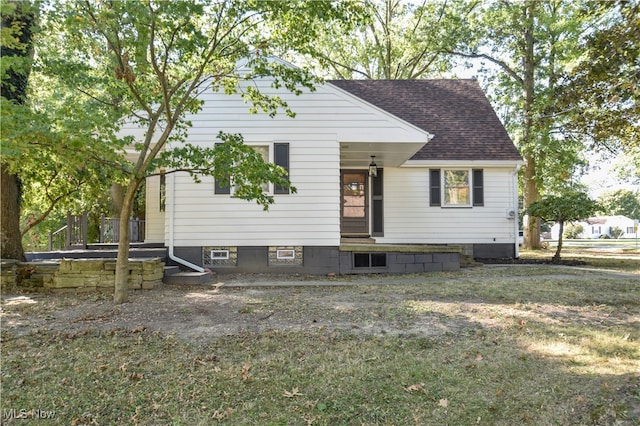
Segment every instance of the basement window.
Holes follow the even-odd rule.
[[[237,247],[211,246],[203,247],[203,267],[237,266],[237,262],[238,256]]]
[[[372,268],[387,267],[387,258],[386,253],[379,253],[353,253],[353,262],[354,268]]]
[[[295,250],[291,249],[277,249],[276,254],[276,259],[281,260],[289,260],[294,259],[296,258],[295,254]]]
[[[210,259],[213,260],[226,260],[230,259],[230,254],[229,250],[211,250],[210,255]]]
[[[303,246],[270,246],[268,254],[268,260],[269,266],[299,266],[303,265]]]

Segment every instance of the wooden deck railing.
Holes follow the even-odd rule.
[[[88,225],[87,214],[77,215],[73,215],[69,213],[67,217],[67,224],[55,231],[49,232],[48,251],[60,250],[85,249],[88,243]],[[117,243],[120,241],[119,218],[108,218],[102,215],[101,219],[99,239],[99,243]],[[130,242],[144,242],[145,236],[145,221],[137,219],[130,219],[129,224]]]
[[[118,243],[120,239],[120,218],[108,218],[103,215],[101,219],[100,236],[100,243]],[[145,238],[145,221],[138,219],[129,219],[129,226],[130,242],[143,242]]]

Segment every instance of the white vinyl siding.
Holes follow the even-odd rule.
[[[339,148],[336,140],[319,140],[300,142],[292,140],[290,144],[290,175],[297,192],[293,194],[274,194],[275,203],[266,212],[253,201],[240,200],[227,195],[214,195],[214,179],[205,177],[197,184],[186,174],[178,173],[175,178],[175,191],[174,246],[271,246],[296,245],[337,246],[339,242]],[[296,139],[304,137],[299,134]]]
[[[342,92],[333,86],[318,86],[315,92],[306,91],[300,97],[283,90],[270,89],[266,81],[257,81],[257,87],[265,93],[277,95],[288,103],[292,111],[296,114],[295,118],[289,118],[282,110],[273,118],[263,113],[249,115],[249,105],[238,96],[207,92],[200,96],[205,103],[202,110],[196,115],[187,118],[193,121],[193,126],[189,131],[189,142],[194,143],[211,143],[211,137],[215,138],[219,131],[241,133],[247,140],[265,141],[262,137],[265,133],[272,135],[272,141],[293,141],[292,135],[334,132],[339,142],[385,142],[392,141],[415,142],[426,142],[425,133],[403,122],[392,116]]]
[[[385,168],[384,195],[384,206],[385,230],[383,238],[375,238],[378,243],[420,243],[427,244],[514,243],[516,238],[514,220],[508,218],[506,212],[514,207],[514,195],[515,186],[514,169],[484,167],[484,206],[461,209],[448,209],[429,205],[429,168]],[[475,164],[472,168],[483,168]]]
[[[340,241],[340,142],[370,142],[396,140],[411,142],[425,141],[425,133],[332,87],[320,86],[316,92],[296,96],[283,90],[276,91],[259,82],[260,89],[267,93],[276,93],[287,102],[297,117],[291,118],[282,111],[272,118],[262,113],[249,115],[248,106],[240,97],[207,92],[201,96],[205,103],[201,113],[187,117],[193,125],[189,131],[188,142],[198,145],[209,146],[221,141],[217,138],[218,132],[241,133],[247,145],[269,144],[272,151],[274,143],[289,143],[289,173],[292,185],[298,190],[295,194],[274,194],[275,203],[265,212],[255,202],[235,199],[228,195],[214,194],[214,180],[206,177],[197,185],[185,173],[175,176],[175,210],[173,234],[175,246],[279,246],[283,245],[320,246],[338,246]],[[167,176],[168,199],[172,197],[169,181],[173,177]],[[169,224],[167,219],[166,243],[169,244]],[[171,207],[167,201],[167,218]]]
[[[201,94],[204,105],[200,113],[185,118],[193,123],[186,140],[191,144],[212,147],[219,141],[218,132],[241,133],[247,145],[268,145],[273,153],[273,143],[289,143],[289,173],[291,182],[298,193],[274,195],[275,202],[266,212],[254,202],[237,199],[227,194],[214,194],[214,178],[203,177],[201,183],[196,183],[185,173],[167,174],[167,191],[166,214],[159,213],[158,177],[149,178],[147,185],[147,241],[163,241],[178,247],[299,246],[338,246],[340,242],[340,146],[362,146],[372,150],[384,144],[413,144],[419,146],[429,140],[425,132],[331,85],[319,86],[317,91],[296,96],[284,90],[269,89],[265,81],[259,81],[257,86],[266,93],[276,94],[288,103],[297,116],[290,118],[282,111],[272,118],[263,113],[249,115],[249,105],[239,97],[210,92]],[[375,237],[379,243],[415,243],[436,244],[459,243],[512,243],[516,242],[514,220],[506,218],[505,211],[513,208],[516,191],[514,168],[487,167],[471,164],[439,165],[433,168],[480,168],[484,170],[484,206],[480,208],[446,209],[429,206],[429,166],[398,168],[380,164],[384,171],[384,237]],[[143,137],[141,130],[131,125],[123,128],[123,133],[135,135],[141,141]],[[364,168],[370,160],[367,151],[362,160]]]

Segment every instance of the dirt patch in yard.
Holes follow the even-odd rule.
[[[365,276],[332,278],[300,276],[246,275],[222,276],[217,284],[198,286],[164,285],[153,290],[131,292],[128,304],[113,305],[110,294],[48,295],[38,294],[4,295],[2,306],[2,331],[17,336],[44,330],[74,334],[89,330],[108,331],[116,329],[145,330],[174,336],[191,341],[209,341],[216,338],[249,332],[313,330],[342,331],[372,335],[432,336],[469,331],[488,326],[509,326],[518,318],[530,318],[534,309],[538,322],[561,321],[568,316],[576,318],[572,308],[555,304],[536,305],[518,304],[521,295],[511,296],[508,289],[528,282],[537,283],[542,279],[555,280],[572,279],[573,275],[531,273],[527,270],[510,269],[512,276],[507,277],[497,268],[486,268],[446,275]],[[584,312],[586,322],[613,321],[608,312]],[[506,294],[490,290],[496,283],[508,290]],[[624,312],[620,312],[615,321],[627,321]]]
[[[129,302],[121,305],[113,305],[109,295],[27,295],[4,298],[3,329],[14,334],[22,334],[37,330],[50,330],[73,334],[92,329],[103,331],[118,329],[143,329],[164,334],[172,334],[183,339],[202,341],[249,332],[259,333],[273,330],[292,331],[317,329],[331,332],[339,329],[375,335],[393,334],[430,335],[452,332],[469,325],[464,320],[446,319],[441,315],[432,313],[418,316],[409,315],[387,305],[388,297],[377,297],[365,289],[354,287],[260,287],[190,286],[167,285],[150,291],[136,291],[130,295]]]

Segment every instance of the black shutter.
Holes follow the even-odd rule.
[[[473,206],[484,206],[484,202],[483,179],[483,169],[474,169],[473,172],[472,185],[473,183]]]
[[[166,174],[164,170],[160,172],[159,179],[160,180],[159,185],[159,211],[161,212],[165,212],[166,206]]]
[[[379,168],[377,172],[377,176],[372,178],[372,221],[373,227],[372,232],[372,236],[384,236],[383,206],[383,169]]]
[[[231,193],[231,189],[230,176],[227,175],[227,177],[223,179],[215,179],[214,192],[216,194],[229,194]],[[222,145],[222,143],[216,143],[216,145]]]
[[[430,206],[441,206],[441,186],[440,169],[430,169],[429,175],[430,197]]]
[[[274,160],[275,164],[285,169],[288,177],[289,171],[289,143],[274,143]],[[281,185],[274,185],[274,194],[290,194],[289,188],[285,187]]]

